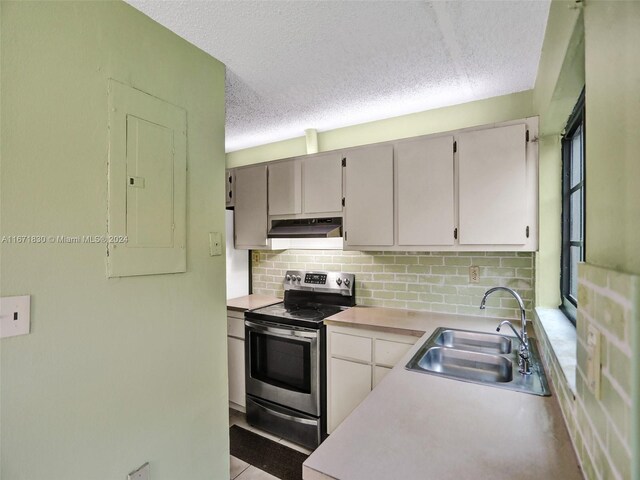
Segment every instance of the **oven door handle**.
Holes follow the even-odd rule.
[[[248,320],[245,320],[245,325],[251,328],[252,330],[260,332],[264,332],[280,336],[289,337],[300,337],[310,339],[316,339],[318,335],[318,332],[309,332],[297,330],[291,330],[273,327],[254,323]]]
[[[279,412],[271,408],[269,408],[264,405],[256,399],[252,398],[253,403],[258,407],[266,412],[270,415],[289,421],[302,424],[309,425],[317,425],[319,421],[315,420],[307,419],[293,416]]]

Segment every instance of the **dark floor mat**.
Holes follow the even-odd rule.
[[[309,456],[233,424],[230,430],[230,454],[240,459],[283,480],[302,480],[302,464]]]

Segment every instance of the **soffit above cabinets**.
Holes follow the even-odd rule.
[[[310,1],[181,1],[127,0],[130,4],[227,65],[226,94],[226,150],[231,151],[304,135],[304,129],[313,128],[321,131],[531,89],[534,85],[549,8],[548,0],[460,2],[394,1],[346,2]]]

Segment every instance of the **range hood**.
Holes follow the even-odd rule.
[[[338,217],[332,218],[312,218],[300,219],[272,220],[270,229],[267,236],[273,239],[302,238],[333,238],[342,236],[342,218]]]

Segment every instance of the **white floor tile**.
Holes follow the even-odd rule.
[[[279,480],[278,478],[272,475],[253,466],[248,467],[240,476],[238,476],[236,480]]]
[[[230,456],[230,479],[233,480],[237,477],[250,466],[248,463],[241,460],[233,456]]]

